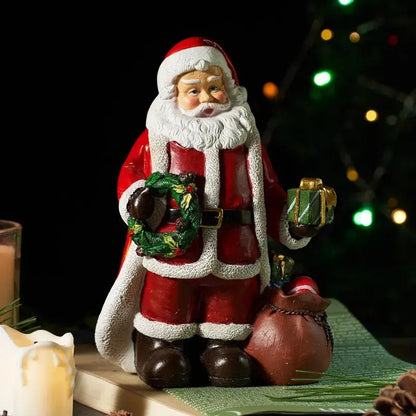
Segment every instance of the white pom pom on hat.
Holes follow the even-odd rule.
[[[178,76],[184,73],[195,70],[200,62],[203,61],[213,66],[219,66],[223,71],[225,77],[229,80],[233,80],[236,85],[238,85],[238,80],[235,69],[228,56],[221,47],[214,41],[205,37],[189,37],[179,42],[169,50],[159,68],[157,76],[157,83],[159,92],[171,90]]]

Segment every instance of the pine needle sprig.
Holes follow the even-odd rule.
[[[13,328],[22,332],[33,331],[41,328],[39,325],[35,325],[37,318],[35,317],[30,317],[20,321],[13,323],[13,317],[18,309],[18,308],[22,306],[20,298],[18,298],[0,308],[0,324],[8,325]]]
[[[20,301],[20,299],[18,298],[0,308],[0,324],[4,324],[9,322],[11,318],[11,317],[16,309],[21,306]]]
[[[371,402],[378,396],[380,389],[388,385],[394,385],[395,381],[395,377],[376,377],[372,378],[368,377],[356,377],[318,372],[297,370],[297,372],[319,377],[314,378],[310,377],[301,377],[291,379],[294,381],[330,381],[334,384],[329,384],[321,383],[312,385],[292,386],[284,386],[283,390],[293,394],[278,397],[274,396],[266,395],[271,401],[291,401],[295,400],[301,402],[343,402],[360,401]]]
[[[14,324],[13,328],[21,332],[25,332],[30,331],[32,332],[36,330],[41,329],[41,325],[34,325],[37,319],[36,317],[32,317],[25,319]]]

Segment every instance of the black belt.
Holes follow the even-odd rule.
[[[217,229],[221,227],[222,223],[238,225],[249,225],[253,223],[252,212],[251,210],[226,210],[219,208],[212,209],[206,209],[202,210],[201,217],[201,222],[200,226],[204,228],[212,228]],[[181,217],[181,209],[175,209],[171,208],[166,210],[166,217],[169,222],[174,222]]]

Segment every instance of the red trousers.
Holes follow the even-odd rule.
[[[260,285],[258,276],[247,279],[222,279],[211,275],[196,279],[177,279],[164,277],[148,271],[142,292],[141,307],[141,312],[144,317],[150,320],[172,324],[203,323],[208,322],[222,324],[251,324],[253,320],[255,311],[255,304],[259,294]]]

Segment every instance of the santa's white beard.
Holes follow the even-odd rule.
[[[153,102],[150,107],[147,116],[146,125],[150,133],[155,137],[162,136],[170,141],[176,141],[184,147],[189,148],[194,148],[200,151],[203,151],[212,147],[219,149],[230,149],[245,143],[250,132],[255,129],[255,119],[246,101],[240,104],[231,103],[227,110],[228,106],[216,108],[218,114],[203,117],[191,116],[183,113],[179,108],[175,99],[162,99],[159,95]]]

